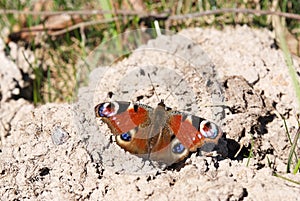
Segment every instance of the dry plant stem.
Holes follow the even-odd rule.
[[[8,10],[0,9],[0,15],[12,14],[16,14],[45,16],[58,15],[62,14],[73,15],[84,15],[88,16],[93,15],[101,15],[110,13],[111,14],[127,16],[151,17],[158,18],[166,18],[170,20],[180,20],[188,18],[194,18],[207,15],[212,15],[224,13],[239,13],[259,15],[274,15],[292,19],[300,20],[300,15],[296,14],[276,11],[262,10],[249,9],[233,8],[221,8],[223,9],[210,10],[180,15],[174,15],[170,16],[170,13],[165,13],[167,12],[155,14],[157,13],[140,12],[121,10],[110,11],[94,10],[90,10],[68,11],[26,11],[12,10]]]
[[[66,28],[67,29],[64,29],[50,33],[49,34],[49,35],[54,36],[62,35],[63,34],[76,29],[79,28],[83,28],[89,26],[91,26],[99,24],[110,23],[121,19],[122,18],[115,17],[114,18],[108,19],[104,19],[93,21],[86,22],[82,22]]]
[[[120,14],[124,16],[132,16],[136,15],[140,17],[148,17],[163,18],[167,18],[166,25],[167,29],[169,27],[170,21],[175,20],[182,20],[188,18],[195,18],[207,15],[211,15],[223,13],[240,13],[260,15],[270,15],[283,16],[287,18],[295,19],[300,21],[300,15],[294,14],[275,11],[269,11],[248,9],[228,8],[224,8],[226,9],[211,10],[181,15],[175,15],[167,17],[169,15],[164,13],[158,14],[150,14],[143,12],[126,11],[120,10],[116,10],[114,14],[116,15]],[[18,14],[37,15],[41,15],[46,16],[63,14],[76,15],[80,14],[83,15],[97,15],[101,14],[112,13],[111,11],[102,11],[98,10],[90,11],[48,11],[36,12],[28,11],[6,10],[0,10],[0,14]],[[88,26],[92,26],[98,24],[109,23],[114,21],[116,22],[123,17],[115,17],[110,19],[104,19],[93,21],[82,22],[66,28],[61,30],[50,33],[47,34],[54,36],[60,35],[79,28],[83,28]],[[31,29],[27,31],[44,31],[46,30],[35,30]]]
[[[189,14],[179,15],[170,16],[169,19],[170,20],[180,20],[188,18],[194,18],[207,15],[212,15],[224,13],[242,13],[246,14],[263,15],[273,15],[280,16],[293,19],[300,20],[300,15],[291,13],[286,13],[277,11],[259,10],[249,9],[231,8],[222,8],[224,9],[211,10],[200,12],[193,13]]]

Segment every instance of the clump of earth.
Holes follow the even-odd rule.
[[[297,129],[297,115],[299,110],[290,76],[281,50],[277,48],[273,33],[265,29],[252,29],[246,26],[227,27],[222,30],[196,28],[184,30],[172,36],[161,36],[134,50],[130,56],[109,66],[100,66],[91,72],[88,86],[79,88],[78,101],[71,104],[60,104],[50,103],[36,107],[18,95],[27,85],[23,79],[20,67],[0,53],[4,68],[0,68],[0,95],[1,99],[0,150],[0,195],[3,200],[26,199],[51,200],[55,199],[126,200],[253,200],[297,200],[300,192],[299,185],[275,176],[273,172],[300,182],[299,174],[286,173],[288,157],[291,147],[283,119],[285,119],[288,131],[293,139]],[[223,136],[219,143],[209,151],[200,149],[192,154],[178,166],[160,167],[124,151],[114,141],[106,124],[95,118],[94,109],[95,105],[109,100],[107,93],[113,92],[112,100],[137,101],[155,108],[160,99],[165,99],[165,103],[174,110],[196,115],[216,123],[223,129]],[[299,59],[294,56],[294,67],[299,72]],[[295,150],[299,156],[300,150],[299,145]],[[153,83],[149,81],[148,73]]]

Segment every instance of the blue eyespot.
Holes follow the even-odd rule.
[[[217,126],[213,123],[206,120],[205,120],[200,123],[200,131],[203,136],[207,138],[213,139],[217,137],[219,132],[219,130]]]
[[[100,117],[104,117],[107,116],[103,114],[104,106],[103,105],[99,107],[98,112],[98,113]]]
[[[177,143],[173,146],[172,151],[172,152],[176,154],[180,154],[184,152],[185,148],[181,143]]]
[[[124,134],[120,134],[122,135],[120,136],[123,141],[127,141],[127,142],[131,141],[131,135],[128,133],[122,133]]]
[[[119,107],[119,105],[117,103],[113,102],[108,102],[104,103],[103,102],[100,106],[99,104],[98,111],[98,115],[101,117],[108,117],[108,118],[117,114]]]

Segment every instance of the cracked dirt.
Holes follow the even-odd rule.
[[[293,138],[297,129],[297,117],[298,109],[294,92],[282,52],[276,48],[273,33],[264,29],[254,29],[244,26],[233,28],[228,27],[221,31],[213,29],[190,29],[179,32],[186,40],[178,39],[178,35],[171,37],[161,37],[136,50],[127,58],[109,67],[99,67],[90,74],[89,85],[79,90],[78,101],[72,104],[46,104],[36,108],[24,99],[15,99],[18,92],[15,88],[25,87],[19,73],[11,72],[8,68],[1,68],[0,75],[1,102],[0,113],[1,120],[0,129],[0,194],[2,200],[129,200],[289,200],[297,200],[300,192],[300,186],[273,176],[274,170],[286,177],[300,181],[300,176],[285,173],[290,146],[280,114],[286,118],[287,127]],[[212,120],[220,125],[224,133],[224,138],[215,149],[219,151],[193,153],[179,166],[162,169],[124,151],[114,143],[107,126],[94,117],[94,105],[107,100],[107,92],[114,91],[113,100],[136,101],[137,96],[142,103],[155,107],[158,101],[153,92],[146,73],[150,74],[159,98],[164,98],[171,94],[167,99],[166,104],[173,109],[186,112]],[[294,57],[294,66],[299,72],[299,60]],[[3,66],[14,66],[12,69],[19,70],[9,60]],[[185,80],[174,87],[174,83],[183,78]],[[248,160],[252,145],[253,156]],[[16,80],[22,85],[17,87]],[[300,151],[299,145],[297,150],[298,156]]]

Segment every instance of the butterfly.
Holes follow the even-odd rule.
[[[190,152],[194,152],[205,144],[208,143],[212,143],[217,144],[219,139],[222,135],[221,129],[214,123],[200,117],[184,113],[178,111],[174,111],[170,108],[166,106],[163,100],[161,100],[155,109],[147,105],[121,101],[104,102],[95,106],[95,113],[96,117],[99,117],[107,124],[111,131],[116,137],[116,143],[125,150],[135,155],[151,160],[169,165],[180,162],[188,156]]]

